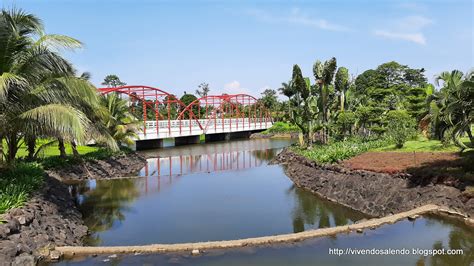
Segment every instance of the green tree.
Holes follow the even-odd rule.
[[[197,97],[196,96],[192,94],[188,94],[185,92],[183,96],[180,99],[180,101],[186,106],[181,106],[179,112],[181,112],[185,109],[184,108],[188,106],[196,100],[197,100]],[[190,118],[190,112],[188,111],[192,111],[195,116],[198,116],[199,110],[198,105],[193,105],[191,108],[191,110],[187,111],[183,114],[183,118],[188,119]]]
[[[349,88],[350,83],[349,80],[349,74],[348,69],[344,67],[340,67],[337,71],[335,78],[335,90],[339,93],[340,99],[340,110],[341,112],[345,110],[344,106],[345,104],[345,96],[346,92]]]
[[[324,63],[324,66],[318,59],[313,66],[313,74],[315,78],[317,86],[319,87],[319,109],[321,113],[321,123],[323,131],[322,138],[322,143],[327,143],[329,139],[329,120],[330,110],[329,108],[331,103],[329,99],[331,94],[330,87],[332,84],[337,66],[336,58],[334,57]]]
[[[262,97],[261,96],[260,100],[264,107],[272,111],[275,111],[276,108],[278,103],[277,94],[278,93],[274,90],[272,89],[265,89],[265,91],[261,93]]]
[[[414,119],[410,116],[408,112],[404,110],[393,110],[388,112],[386,120],[387,120],[387,132],[390,137],[395,141],[397,148],[402,148],[405,142],[416,133],[415,127],[416,123]]]
[[[121,81],[119,77],[118,76],[114,74],[110,74],[105,77],[103,82],[101,84],[105,86],[113,88],[116,87],[120,87],[126,85],[126,83]]]
[[[102,106],[103,114],[102,121],[109,133],[115,140],[119,145],[125,144],[132,145],[135,139],[139,138],[137,134],[140,122],[130,111],[127,100],[122,99],[114,93],[111,93],[106,95],[101,96],[100,101]]]
[[[198,87],[197,91],[196,89],[196,94],[200,97],[204,97],[208,95],[210,90],[209,84],[207,83],[201,83]]]
[[[97,97],[95,89],[84,79],[74,77],[74,70],[71,64],[58,54],[58,49],[73,49],[81,46],[80,42],[72,38],[62,35],[50,35],[44,34],[43,26],[37,17],[17,9],[10,10],[2,9],[0,16],[0,121],[0,144],[3,144],[3,138],[7,143],[7,161],[12,162],[15,158],[20,144],[26,136],[30,142],[31,136],[57,138],[82,142],[86,139],[88,129],[92,128],[91,121],[81,109],[77,107],[77,99],[82,97],[86,102],[93,102]],[[0,151],[3,153],[3,146]]]
[[[452,72],[444,72],[437,76],[436,81],[437,85],[440,85],[439,81],[443,81],[442,87],[438,93],[432,98],[436,104],[430,106],[435,111],[429,112],[432,114],[436,112],[437,119],[443,122],[436,126],[443,126],[442,135],[447,131],[454,143],[462,149],[466,149],[467,147],[459,138],[465,134],[468,134],[472,146],[474,146],[474,139],[471,130],[471,125],[473,124],[474,116],[472,115],[474,96],[474,72],[471,72],[464,76],[462,72],[454,69]]]

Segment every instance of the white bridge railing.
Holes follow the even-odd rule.
[[[202,130],[201,128],[196,120],[188,120],[152,121],[146,121],[145,128],[142,128],[138,135],[140,140],[157,139],[161,139],[175,137],[194,136],[204,134],[229,133],[234,132],[258,130],[270,128],[274,123],[268,118],[217,118],[215,119],[202,119],[198,120],[202,127]]]

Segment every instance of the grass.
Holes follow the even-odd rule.
[[[58,147],[57,142],[53,144],[45,147],[40,152],[38,156],[40,158],[45,158],[53,156],[59,156],[59,151]],[[98,151],[99,149],[98,147],[88,146],[79,146],[81,145],[77,146],[78,152],[81,154],[85,154]],[[22,158],[27,157],[28,153],[26,145],[23,142],[19,149],[16,156],[18,158]],[[37,148],[42,145],[43,145],[51,141],[52,140],[44,139],[41,139],[37,140]],[[70,144],[69,143],[65,143],[66,152],[69,154],[72,154],[72,149]],[[6,143],[4,139],[4,147],[6,147]]]
[[[389,145],[382,147],[371,149],[371,151],[386,151],[409,152],[458,152],[460,149],[456,146],[452,144],[445,146],[438,140],[430,140],[424,137],[420,136],[415,140],[411,140],[406,142],[402,148],[398,149],[394,145]],[[464,142],[469,142],[467,138],[461,139]]]
[[[370,150],[381,147],[386,146],[390,141],[386,139],[371,140],[355,139],[350,140],[335,142],[325,145],[321,145],[315,146],[311,149],[302,149],[298,147],[293,147],[292,150],[299,154],[317,162],[322,164],[327,163],[335,163],[355,156]]]
[[[284,122],[275,122],[272,126],[272,127],[262,132],[262,134],[275,134],[299,132],[300,130],[298,127],[298,126],[288,123]]]
[[[17,208],[22,206],[28,200],[31,193],[40,187],[44,179],[44,171],[38,163],[19,163],[10,168],[0,170],[0,214],[2,214],[13,208]]]

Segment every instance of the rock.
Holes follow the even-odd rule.
[[[17,218],[20,225],[25,225],[26,223],[26,217],[24,216],[20,216]]]
[[[108,258],[117,258],[117,254],[111,254],[113,255],[109,255]]]
[[[363,230],[361,229],[357,229],[356,232],[359,233],[363,233]]]
[[[34,266],[36,265],[36,261],[34,257],[31,255],[27,254],[23,254],[17,257],[16,257],[12,264],[12,266]]]
[[[193,249],[191,253],[193,256],[201,255],[199,254],[201,253],[199,249]]]
[[[6,239],[10,232],[10,229],[4,224],[0,224],[0,240],[2,239]]]
[[[56,250],[52,250],[49,255],[49,258],[53,261],[59,260],[60,259],[62,255],[60,251]]]
[[[409,221],[413,221],[420,217],[419,215],[410,215],[412,216],[408,216],[407,218]]]

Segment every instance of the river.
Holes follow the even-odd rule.
[[[72,188],[87,225],[92,232],[86,243],[90,245],[112,246],[117,245],[135,245],[159,243],[176,243],[246,238],[295,232],[318,228],[349,224],[370,217],[334,203],[322,199],[294,186],[285,174],[282,166],[268,164],[282,148],[291,144],[289,140],[254,139],[165,148],[146,152],[147,164],[138,174],[139,178],[87,181]],[[129,265],[171,264],[176,265],[207,265],[346,265],[353,262],[357,265],[377,265],[387,260],[389,265],[467,265],[474,260],[474,233],[467,227],[455,221],[428,216],[412,222],[404,221],[359,234],[354,233],[309,240],[296,244],[222,251],[211,251],[195,258],[184,254],[121,256],[110,258],[106,256],[60,262],[64,265],[74,264],[83,265],[110,263]],[[443,248],[461,248],[466,252],[462,255],[443,256],[403,255],[382,256],[378,255],[329,255],[330,249],[360,248],[424,249]]]

